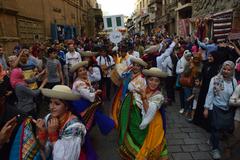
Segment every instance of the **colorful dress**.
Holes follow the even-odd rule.
[[[77,117],[73,115],[70,115],[68,119],[65,123],[61,128],[59,132],[58,139],[55,143],[56,144],[52,144],[49,140],[46,144],[45,150],[47,157],[52,157],[53,160],[68,159],[75,160],[79,160],[80,155],[81,151],[81,146],[83,145],[85,136],[86,134],[86,130],[85,126],[81,123]],[[46,124],[47,125],[48,120],[52,117],[49,113],[45,118]]]
[[[118,125],[118,119],[121,106],[123,100],[128,92],[136,92],[133,90],[137,90],[141,88],[145,88],[146,84],[146,81],[142,74],[138,74],[138,75],[134,77],[132,76],[132,72],[125,72],[127,73],[123,73],[122,78],[123,76],[124,80],[123,84],[119,89],[114,99],[112,107],[112,111],[111,115],[115,123],[115,126],[117,129]]]
[[[148,99],[149,107],[146,113],[143,108],[143,104],[140,96],[134,96],[134,93],[129,93],[124,100],[120,111],[119,118],[119,138],[118,143],[120,147],[120,154],[123,159],[151,160],[155,160],[167,157],[168,153],[166,146],[165,131],[164,132],[163,119],[161,113],[159,110],[161,106],[164,101],[164,99],[161,93],[157,92]]]
[[[92,127],[95,121],[96,122],[102,134],[106,135],[107,134],[114,128],[114,123],[112,119],[102,113],[99,109],[101,102],[100,98],[96,97],[95,90],[91,85],[91,81],[84,81],[80,79],[78,79],[74,82],[73,86],[72,91],[77,94],[80,94],[82,98],[80,100],[76,101],[73,102],[73,109],[75,113],[81,116],[84,123],[85,124],[88,131],[92,128]]]

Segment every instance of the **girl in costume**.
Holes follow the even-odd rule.
[[[90,82],[91,80],[91,86],[92,84],[93,88],[98,89],[102,79],[102,72],[100,66],[98,66],[96,61],[95,58],[95,57],[97,54],[96,52],[86,51],[80,53],[83,59],[83,61],[88,61],[88,75]]]
[[[168,159],[167,154],[168,154],[167,150],[166,145],[165,133],[163,125],[163,119],[161,114],[159,110],[163,104],[164,100],[163,96],[159,89],[161,78],[167,77],[167,74],[163,72],[157,68],[152,68],[148,70],[143,70],[143,74],[147,77],[147,86],[144,88],[136,88],[135,93],[131,92],[127,95],[123,102],[120,112],[119,119],[119,138],[118,142],[120,147],[120,153],[123,159],[129,159],[146,160],[144,159],[153,160],[159,159],[164,160]]]
[[[42,89],[42,94],[47,97],[51,97],[50,104],[50,113],[43,119],[39,119],[35,121],[37,128],[37,136],[42,146],[44,152],[45,158],[50,158],[54,160],[64,159],[79,160],[80,156],[84,156],[83,151],[81,154],[81,147],[84,142],[84,140],[86,133],[86,128],[79,120],[70,110],[71,109],[71,105],[70,101],[76,100],[80,98],[80,95],[73,93],[70,88],[64,85],[57,85],[50,89]]]
[[[121,106],[122,100],[124,99],[127,92],[134,92],[136,88],[140,88],[143,87],[143,89],[146,85],[146,83],[145,79],[142,74],[141,71],[143,68],[147,67],[148,64],[145,62],[140,58],[131,57],[131,61],[132,65],[131,67],[128,67],[128,71],[127,71],[122,74],[123,80],[124,78],[123,84],[119,89],[117,93],[113,102],[112,109],[112,116],[115,123],[116,129],[118,126],[118,116]]]
[[[100,98],[102,91],[100,90],[95,90],[93,86],[92,87],[91,82],[89,79],[89,73],[87,69],[88,65],[88,61],[83,61],[71,67],[71,72],[76,72],[77,76],[77,77],[73,85],[72,91],[77,94],[80,94],[82,98],[80,100],[76,101],[73,102],[74,108],[74,112],[77,114],[81,115],[82,119],[86,126],[87,130],[90,130],[95,122],[96,122],[100,129],[103,134],[107,134],[114,128],[114,124],[112,120],[99,111],[99,107],[101,103],[101,98]]]

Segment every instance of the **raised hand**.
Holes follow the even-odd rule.
[[[8,143],[11,136],[12,132],[16,126],[17,125],[17,121],[15,116],[14,118],[13,118],[6,123],[3,127],[0,132],[0,145],[3,145],[4,143]]]
[[[48,133],[50,133],[57,132],[59,128],[59,120],[57,118],[53,118],[49,120],[48,123]]]
[[[36,125],[39,130],[41,131],[45,131],[46,130],[45,121],[43,119],[39,119],[36,121],[37,120],[33,120],[33,121]]]

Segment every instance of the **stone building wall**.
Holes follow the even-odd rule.
[[[91,8],[96,6],[96,0],[0,0],[0,44],[3,44],[9,54],[12,50],[12,49],[18,42],[23,43],[31,44],[37,41],[43,41],[51,39],[51,24],[55,23],[56,24],[67,26],[75,26],[77,33],[86,33],[86,35],[90,34],[95,31],[88,31],[88,13]]]

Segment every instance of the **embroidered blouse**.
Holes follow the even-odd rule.
[[[146,112],[145,109],[144,109],[142,100],[140,96],[135,96],[136,103],[137,105],[141,110],[142,117],[142,121],[140,125],[139,126],[140,129],[145,129],[152,120],[154,118],[155,114],[160,108],[164,101],[164,99],[163,95],[159,92],[155,94],[150,97],[149,97],[148,101],[149,107]]]
[[[90,81],[86,81],[86,82],[80,79],[77,79],[73,84],[72,91],[77,94],[80,94],[82,98],[83,97],[85,99],[89,100],[90,102],[94,102],[95,100],[96,95],[95,93],[95,89],[91,86],[91,82]]]
[[[62,128],[59,133],[59,137],[55,144],[51,144],[50,140],[49,142],[48,140],[46,146],[48,153],[52,154],[53,160],[79,160],[81,149],[81,145],[83,144],[85,135],[86,135],[86,129],[84,125],[80,122],[76,116],[73,115],[69,117],[69,118],[66,122]],[[49,113],[45,118],[46,125],[47,127],[47,123],[51,116]]]

